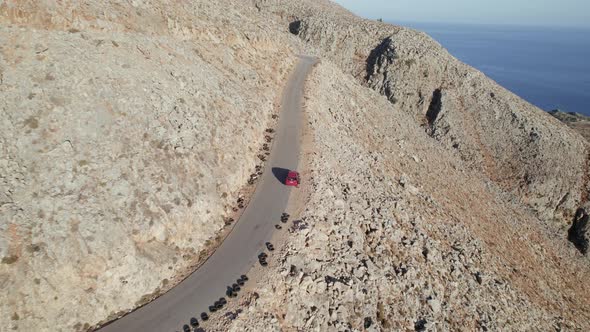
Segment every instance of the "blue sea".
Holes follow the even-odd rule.
[[[444,46],[449,52],[462,61],[478,69],[503,86],[528,101],[545,110],[559,109],[568,112],[575,112],[590,115],[590,29],[578,28],[564,28],[479,25],[394,22],[397,24],[424,31]]]

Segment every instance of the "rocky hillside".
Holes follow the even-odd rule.
[[[359,83],[377,91],[393,104],[396,111],[409,114],[425,131],[451,154],[460,158],[466,166],[480,172],[514,198],[536,210],[543,220],[573,216],[573,211],[586,199],[588,170],[587,166],[588,154],[586,142],[573,132],[566,130],[556,121],[500,86],[478,71],[460,62],[427,35],[410,29],[358,18],[334,4],[324,1],[313,2],[269,1],[261,0],[259,6],[281,18],[284,25],[288,25],[291,33],[296,35],[322,57],[334,62],[345,72],[355,77]]]
[[[79,331],[121,311],[133,308],[144,296],[170,286],[172,280],[197,261],[200,252],[217,236],[255,165],[268,126],[285,77],[295,59],[288,45],[276,42],[265,23],[242,17],[255,8],[200,2],[175,6],[137,1],[123,5],[118,2],[85,1],[83,5],[72,2],[4,1],[0,7],[0,110],[0,281],[3,291],[0,298],[1,331]]]
[[[585,138],[590,141],[590,117],[584,115],[579,113],[565,112],[558,110],[554,110],[549,112],[553,116],[564,123],[568,126],[576,131],[580,134]]]
[[[238,0],[176,2],[138,1],[37,2],[12,0],[0,2],[0,151],[0,284],[5,291],[0,296],[1,330],[82,331],[136,305],[151,294],[171,286],[219,236],[237,198],[252,173],[285,78],[300,51],[318,56],[322,60],[310,79],[306,93],[308,128],[305,192],[310,192],[293,234],[272,259],[268,272],[257,284],[258,300],[249,301],[248,313],[218,326],[236,331],[299,330],[590,330],[589,294],[590,261],[566,239],[575,212],[588,201],[588,143],[578,134],[456,59],[424,33],[358,18],[329,1]]]
[[[362,87],[349,75],[333,64],[322,63],[315,71],[307,92],[307,106],[313,146],[309,161],[310,193],[305,210],[294,223],[286,245],[271,261],[267,277],[255,285],[256,295],[243,302],[245,314],[213,330],[250,331],[456,331],[507,331],[550,330],[583,331],[590,328],[590,295],[586,286],[590,273],[590,263],[567,240],[567,227],[549,227],[531,210],[514,201],[508,201],[504,192],[488,183],[479,172],[469,168],[431,137],[407,114],[397,113],[394,106],[374,91]]]

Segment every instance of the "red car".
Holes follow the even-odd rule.
[[[289,171],[285,181],[285,185],[289,186],[293,186],[298,187],[300,183],[300,177],[298,172],[294,171]]]

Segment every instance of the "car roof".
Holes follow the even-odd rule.
[[[289,177],[294,177],[298,175],[298,172],[296,171],[289,171],[288,176]]]

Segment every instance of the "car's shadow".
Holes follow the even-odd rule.
[[[287,176],[289,172],[289,170],[287,169],[277,167],[273,167],[272,170],[272,172],[275,177],[281,184],[285,184]]]

